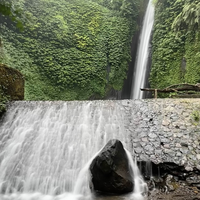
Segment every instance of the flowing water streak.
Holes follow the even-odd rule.
[[[120,101],[109,101],[75,102],[24,102],[13,102],[9,108],[5,117],[1,123],[0,130],[0,199],[13,200],[19,199],[28,200],[44,200],[63,199],[72,200],[85,199],[85,193],[76,194],[75,184],[77,180],[79,172],[92,157],[97,152],[111,139],[115,138],[123,142],[123,145],[129,149],[130,139],[130,135],[127,134],[126,119],[122,112],[118,112],[122,108]]]
[[[91,194],[89,186],[89,184],[88,184],[90,180],[91,176],[89,169],[90,166],[93,160],[100,152],[103,148],[102,146],[102,149],[99,150],[87,163],[81,170],[79,173],[78,177],[77,178],[76,183],[74,187],[73,192],[75,194],[85,194],[85,196],[89,196],[90,198]]]
[[[130,166],[133,171],[133,177],[134,187],[134,191],[132,195],[130,196],[134,199],[139,200],[143,200],[145,195],[147,195],[148,189],[147,185],[144,181],[142,176],[137,166],[137,163],[135,159],[135,163],[133,160],[131,155],[129,151],[126,150],[126,153],[128,157],[129,163]]]
[[[146,70],[148,61],[149,51],[149,46],[154,19],[154,8],[152,4],[152,1],[154,0],[149,0],[149,1],[145,15],[143,24],[142,31],[140,37],[140,41],[138,50],[137,55],[136,62],[134,68],[135,68],[133,76],[132,90],[131,93],[131,99],[141,99],[142,97],[143,96],[141,90],[140,92],[140,88],[143,88],[145,83]]]

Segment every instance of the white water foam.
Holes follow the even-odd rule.
[[[137,164],[136,159],[134,163],[132,156],[129,151],[126,150],[126,153],[128,157],[130,167],[133,171],[133,175],[134,189],[133,193],[131,194],[131,198],[134,199],[140,200],[144,200],[144,197],[147,197],[148,188],[146,183],[145,183],[141,174],[137,166]]]
[[[37,200],[89,200],[99,199],[90,193],[88,180],[89,176],[88,171],[89,165],[95,152],[97,152],[111,139],[117,139],[123,142],[124,147],[131,151],[130,140],[130,135],[127,134],[126,120],[122,112],[118,112],[121,107],[117,102],[109,101],[103,104],[103,101],[83,102],[77,102],[13,102],[9,108],[7,113],[0,127],[0,200]],[[125,196],[121,199],[130,198]]]

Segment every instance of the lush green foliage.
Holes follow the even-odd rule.
[[[0,118],[1,116],[5,111],[6,109],[6,103],[8,102],[9,98],[9,97],[5,95],[2,89],[0,87]]]
[[[20,33],[8,18],[3,17],[4,22],[0,26],[0,33],[3,39],[5,56],[3,62],[19,70],[26,76],[25,99],[39,99],[43,100],[54,99],[70,100],[77,99],[103,98],[111,87],[118,91],[122,88],[123,82],[126,77],[126,73],[130,56],[130,44],[132,36],[137,27],[136,20],[139,10],[139,4],[142,0],[115,0],[111,1],[99,0],[88,1],[82,0],[56,0],[20,0],[20,5],[24,8],[26,17],[30,18],[29,23],[24,24],[24,31]]]
[[[197,0],[193,1],[185,1],[184,7],[183,8],[181,12],[175,19],[172,25],[175,30],[184,30],[182,29],[198,30],[200,23],[200,2]]]
[[[21,2],[21,0],[18,1],[14,0],[16,1],[8,0],[0,0],[0,13],[4,15],[5,16],[11,17],[9,18],[16,23],[16,27],[18,27],[21,31],[23,28],[22,22],[24,21],[24,19],[23,10]],[[21,19],[21,20],[19,19],[20,17]]]
[[[186,7],[194,6],[198,7],[200,3],[196,1],[182,0],[178,0],[174,1],[168,0],[163,0],[161,1],[157,1],[156,6],[155,21],[154,26],[153,45],[153,49],[152,66],[150,78],[151,88],[164,88],[170,85],[174,84],[183,83],[185,82],[194,84],[200,81],[200,34],[198,26],[191,23],[190,14],[188,14],[188,19],[186,16]],[[182,19],[182,22],[177,22]]]

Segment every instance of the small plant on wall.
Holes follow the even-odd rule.
[[[191,115],[191,119],[194,125],[198,125],[198,124],[200,120],[200,112],[198,110],[194,110]]]

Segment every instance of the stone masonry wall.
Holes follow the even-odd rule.
[[[130,132],[133,148],[138,160],[145,161],[149,160],[156,164],[166,162],[172,162],[180,166],[184,166],[187,171],[191,171],[195,168],[200,169],[200,103],[200,99],[152,99],[150,100],[122,100],[121,103],[125,109],[126,115],[129,119],[126,125],[128,133]]]

